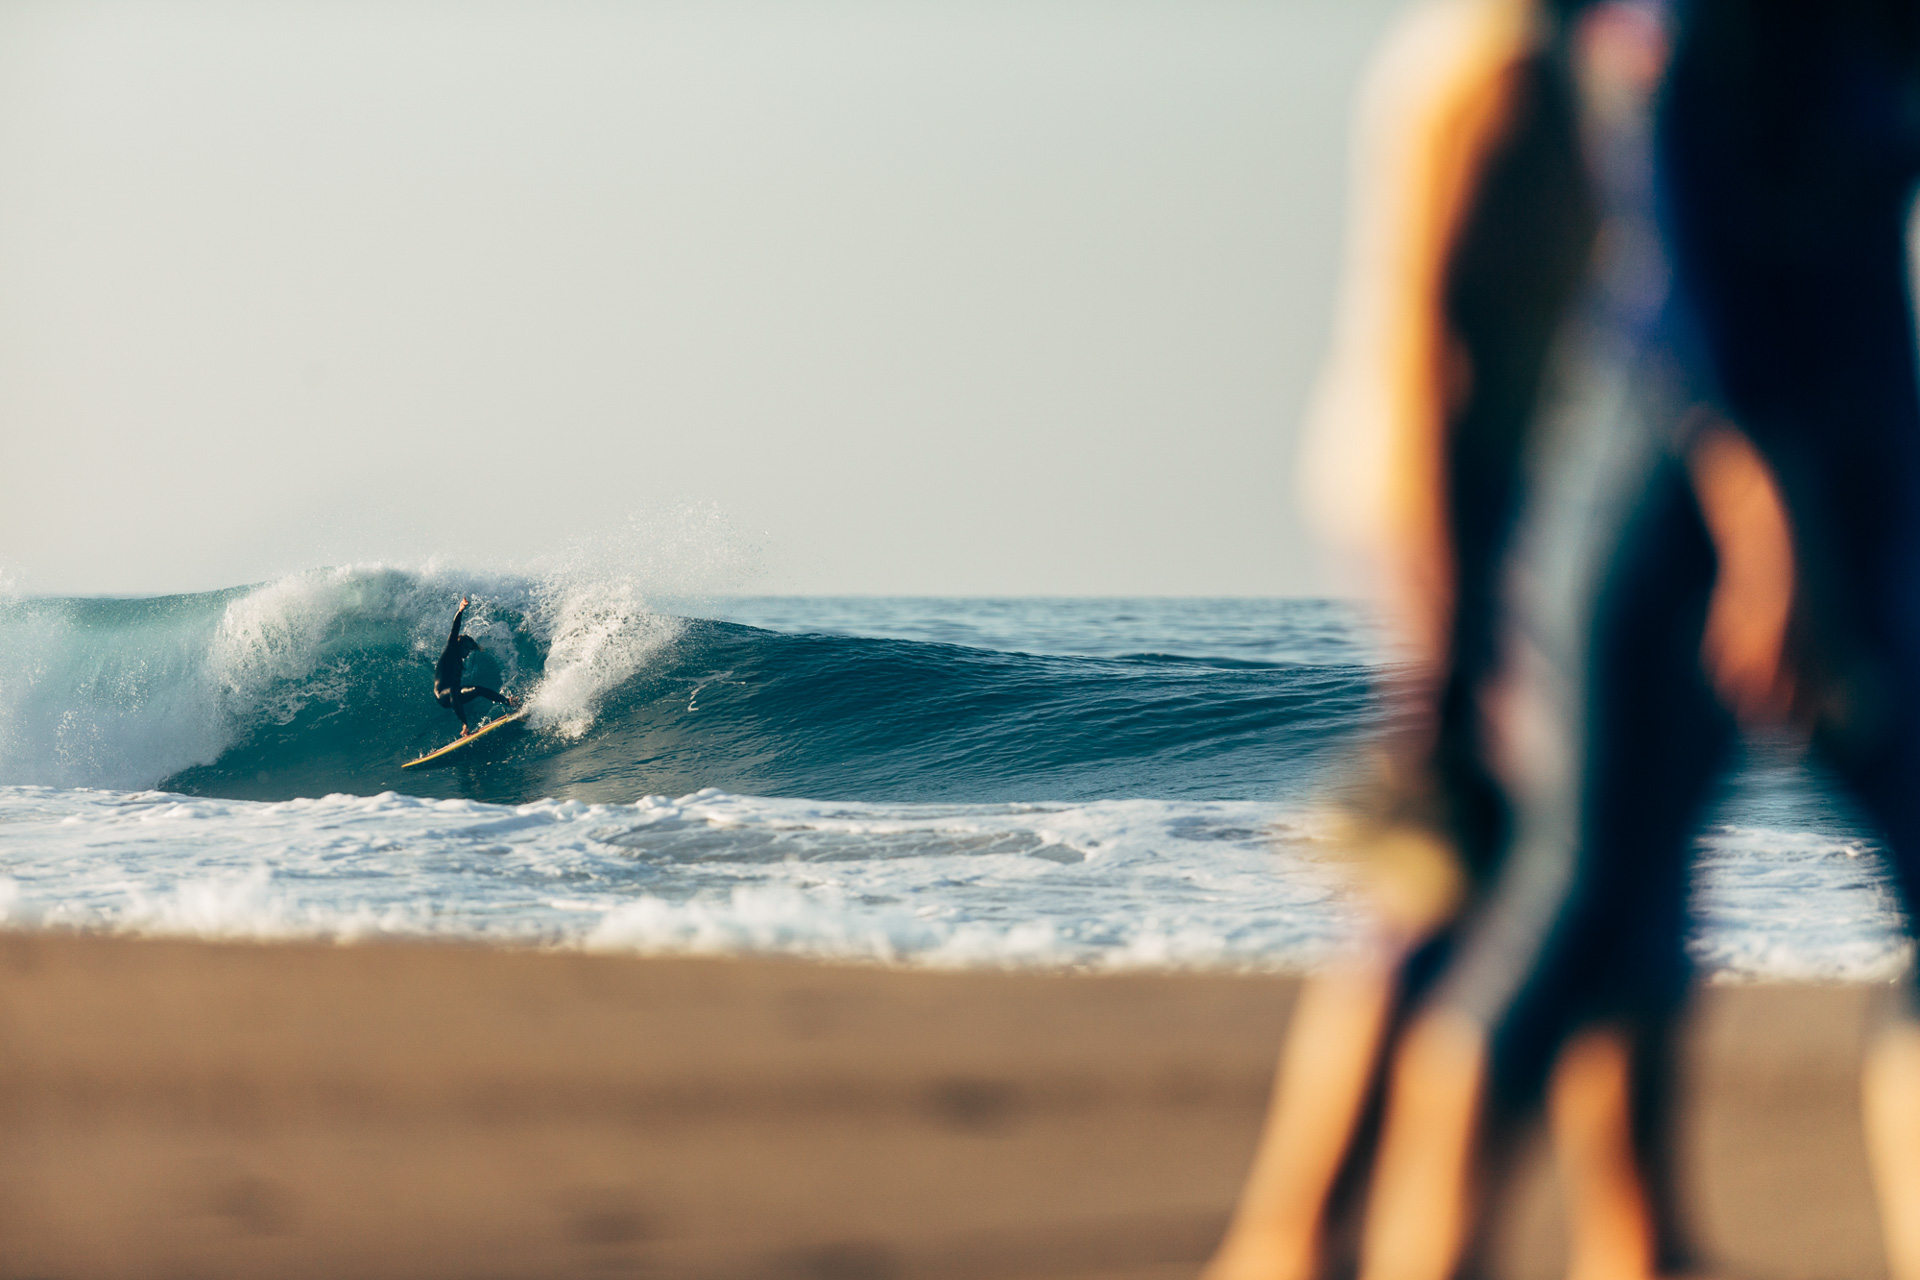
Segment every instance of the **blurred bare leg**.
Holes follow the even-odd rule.
[[[1452,1275],[1465,1242],[1470,1203],[1474,1145],[1486,1080],[1487,1042],[1483,1028],[1462,1014],[1444,1011],[1422,1015],[1406,1036],[1392,1066],[1384,1132],[1363,1235],[1361,1280],[1445,1280]]]
[[[1655,1271],[1655,1233],[1646,1188],[1635,1154],[1632,1132],[1632,1056],[1629,1044],[1621,1033],[1603,1030],[1586,1033],[1568,1044],[1555,1066],[1548,1099],[1550,1124],[1565,1193],[1571,1232],[1570,1280],[1647,1280]]]
[[[1283,1045],[1273,1098],[1253,1166],[1226,1237],[1202,1280],[1308,1280],[1313,1275],[1321,1222],[1330,1189],[1348,1149],[1363,1105],[1393,996],[1397,963],[1348,966],[1317,975],[1304,984]]]
[[[1869,1051],[1863,1078],[1863,1114],[1867,1147],[1874,1178],[1892,1280],[1920,1280],[1920,1026],[1905,1021],[1883,1033]]]

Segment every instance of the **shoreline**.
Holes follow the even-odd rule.
[[[0,933],[0,1276],[546,1276],[618,1274],[717,1280],[906,1280],[910,1277],[1161,1280],[1193,1276],[1217,1240],[1252,1152],[1295,979],[1268,974],[946,971],[754,958],[653,958],[447,944],[204,942],[43,933]],[[1710,1264],[1747,1277],[1865,1280],[1884,1274],[1858,1119],[1858,1054],[1883,987],[1738,983],[1703,988],[1690,1030],[1690,1075],[1683,1101],[1683,1187]],[[1555,1276],[1561,1229],[1545,1147],[1535,1138],[1503,1200],[1497,1275]]]

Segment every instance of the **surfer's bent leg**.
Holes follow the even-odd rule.
[[[440,706],[454,711],[459,718],[462,726],[462,737],[469,729],[465,705],[472,691],[463,689],[461,690],[446,690],[437,693],[437,701]]]
[[[477,697],[485,698],[497,704],[509,705],[509,699],[495,690],[479,686],[466,686],[461,689],[459,698],[462,702]]]

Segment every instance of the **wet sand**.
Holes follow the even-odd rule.
[[[14,934],[0,937],[0,1275],[11,1277],[536,1277],[633,1275],[693,1280],[909,1280],[914,1277],[1159,1280],[1193,1276],[1218,1236],[1251,1152],[1294,983],[1277,977],[1169,974],[1104,976],[912,972],[763,960],[646,959],[434,946],[241,945]],[[1743,1276],[1845,1280],[1883,1275],[1858,1123],[1858,1056],[1876,993],[1864,988],[1724,987],[1703,996],[1686,1118],[1687,1192],[1715,1260]],[[1551,1173],[1537,1150],[1503,1212],[1502,1273],[1554,1276],[1559,1234]]]

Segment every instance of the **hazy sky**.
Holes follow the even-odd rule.
[[[602,3],[20,3],[0,6],[0,420],[9,446],[0,477],[0,567],[31,592],[158,592],[231,585],[310,565],[365,559],[505,565],[626,524],[739,542],[759,575],[712,586],[805,593],[1297,593],[1330,588],[1295,517],[1290,469],[1299,414],[1326,339],[1344,196],[1344,149],[1356,74],[1397,4],[1389,0],[722,0]]]

